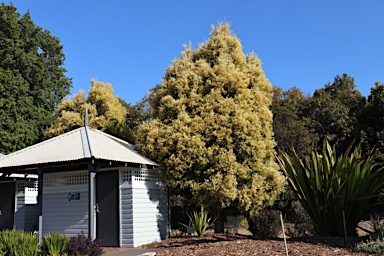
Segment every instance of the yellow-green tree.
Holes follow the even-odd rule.
[[[52,125],[46,132],[45,137],[48,138],[54,137],[84,125],[84,116],[86,107],[88,108],[89,118],[89,126],[99,129],[108,133],[124,139],[129,138],[129,130],[125,123],[127,111],[121,99],[114,95],[114,91],[112,85],[109,83],[105,83],[94,80],[92,80],[90,89],[86,97],[84,90],[73,96],[73,99],[67,98],[62,100],[57,111],[57,122]]]
[[[275,199],[283,190],[285,181],[274,160],[273,149],[275,145],[272,132],[272,114],[270,110],[272,98],[272,87],[261,67],[261,62],[254,53],[247,55],[243,54],[241,42],[232,32],[228,24],[220,24],[216,27],[213,27],[208,40],[195,49],[187,45],[179,58],[174,60],[167,70],[161,83],[152,90],[149,97],[153,109],[154,119],[139,126],[137,142],[144,154],[162,165],[162,170],[169,186],[176,190],[188,193],[196,203],[208,206],[219,219],[223,208],[234,206],[243,214],[252,215],[264,207],[273,203]],[[223,231],[222,221],[216,221],[215,232]]]

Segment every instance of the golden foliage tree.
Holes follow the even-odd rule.
[[[128,138],[129,132],[125,123],[127,111],[122,103],[120,98],[114,95],[112,84],[91,80],[91,87],[86,98],[85,92],[81,91],[77,94],[73,96],[73,99],[66,98],[62,100],[57,111],[58,121],[51,126],[46,132],[45,137],[48,138],[54,137],[84,125],[84,116],[86,107],[88,108],[89,118],[89,126],[99,129],[108,133],[124,139]]]
[[[213,27],[209,39],[195,50],[191,46],[187,46],[179,58],[174,60],[167,70],[161,83],[151,91],[150,96],[154,119],[144,123],[138,129],[138,144],[144,154],[161,164],[169,186],[180,191],[188,191],[195,202],[211,207],[219,217],[221,210],[229,206],[234,206],[244,214],[251,215],[268,205],[272,204],[276,198],[283,190],[285,181],[274,160],[273,149],[275,145],[272,132],[272,114],[270,109],[272,98],[272,87],[261,67],[261,62],[254,53],[247,55],[243,53],[240,41],[232,32],[228,24],[220,24],[216,27]],[[222,227],[215,227],[216,232],[222,231]]]

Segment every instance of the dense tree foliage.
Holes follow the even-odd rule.
[[[285,181],[274,160],[273,149],[275,145],[272,135],[272,114],[270,110],[272,98],[272,87],[262,70],[260,61],[254,54],[244,55],[240,41],[231,32],[228,24],[222,24],[213,28],[209,39],[194,50],[189,45],[167,70],[161,84],[151,91],[150,99],[153,109],[154,119],[141,125],[138,130],[138,144],[144,154],[161,164],[168,184],[172,188],[189,193],[195,202],[204,204],[214,210],[214,214],[219,216],[222,209],[229,206],[234,206],[245,214],[252,215],[267,205],[272,204],[275,199],[283,190]],[[218,220],[215,232],[223,231]]]
[[[81,91],[72,97],[74,99],[66,98],[62,100],[57,111],[58,120],[46,131],[46,138],[54,137],[84,125],[84,118],[86,106],[88,108],[89,118],[89,126],[99,129],[108,133],[124,139],[128,139],[132,137],[131,133],[125,123],[127,114],[126,105],[121,99],[113,94],[114,92],[112,85],[108,83],[102,83],[92,79],[90,89],[87,96],[85,96],[85,92]]]
[[[274,87],[273,94],[272,110],[273,114],[273,127],[274,137],[277,143],[277,148],[281,150],[288,150],[293,146],[298,154],[300,156],[304,154],[310,146],[318,142],[318,136],[313,130],[308,128],[301,115],[301,113],[303,106],[308,99],[301,90],[295,87],[285,91],[278,87]]]
[[[384,83],[375,82],[375,87],[371,88],[371,93],[368,98],[366,107],[360,121],[363,128],[362,134],[362,138],[367,148],[376,148],[380,151],[379,156],[380,162],[384,163]]]
[[[312,129],[318,134],[321,141],[326,139],[332,144],[336,145],[338,151],[343,153],[353,140],[359,143],[361,127],[359,121],[360,116],[365,104],[365,98],[356,88],[353,78],[345,74],[342,76],[336,76],[332,84],[326,84],[324,88],[316,90],[313,96],[308,101],[306,105],[303,109],[303,118],[306,122],[307,126]]]
[[[0,152],[8,153],[25,147],[35,143],[42,139],[44,130],[55,120],[54,112],[57,105],[69,92],[72,85],[71,80],[64,75],[66,71],[63,66],[65,58],[59,38],[52,36],[48,30],[44,30],[33,22],[29,13],[21,16],[13,5],[7,5],[2,3],[0,7]]]

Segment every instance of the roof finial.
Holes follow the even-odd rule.
[[[89,126],[88,115],[88,108],[86,105],[85,112],[84,123],[84,127]]]

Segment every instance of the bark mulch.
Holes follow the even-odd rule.
[[[183,256],[200,256],[207,255],[216,256],[227,255],[231,256],[246,255],[265,255],[267,256],[286,255],[284,240],[279,238],[275,239],[258,239],[248,235],[237,235],[215,234],[209,233],[200,238],[196,236],[187,236],[171,238],[158,242],[147,244],[140,247],[145,248],[159,248],[163,249],[155,254],[158,256],[172,255]],[[355,256],[362,255],[368,255],[370,254],[352,252],[352,247],[364,238],[349,237],[345,246],[344,238],[340,237],[301,237],[303,238],[287,239],[288,248],[288,252],[290,256],[303,255],[317,255],[321,256],[334,255],[351,255]]]

